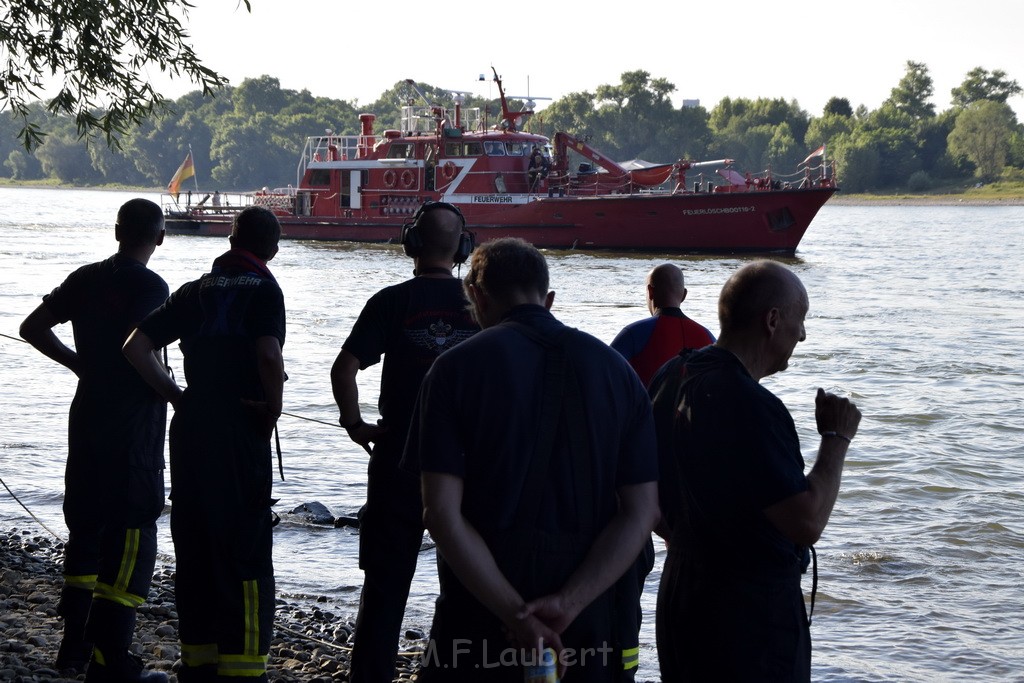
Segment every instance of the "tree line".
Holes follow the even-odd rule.
[[[670,98],[676,85],[641,70],[622,73],[619,84],[601,85],[593,92],[574,92],[555,101],[529,121],[528,130],[550,136],[558,129],[575,134],[617,161],[639,158],[653,162],[731,158],[740,170],[792,173],[809,152],[825,144],[844,191],[921,191],[968,181],[1024,180],[1024,128],[1006,102],[1023,91],[1004,71],[974,68],[951,93],[950,108],[936,113],[933,81],[925,64],[907,61],[905,73],[878,109],[854,108],[846,97],[832,97],[819,115],[810,115],[796,100],[726,97],[712,107],[674,107]],[[0,174],[15,180],[49,179],[77,186],[115,184],[163,188],[190,149],[201,190],[243,190],[294,183],[296,164],[306,138],[330,130],[337,134],[358,134],[360,112],[376,113],[375,132],[399,127],[401,106],[423,101],[406,82],[398,82],[368,106],[281,88],[279,79],[266,75],[239,83],[195,91],[144,112],[132,125],[105,131],[105,140],[85,134],[81,118],[38,101],[0,115]],[[492,126],[501,115],[498,101],[468,96],[464,107],[481,107]],[[416,86],[434,104],[450,104],[451,94],[427,83]],[[95,106],[85,114],[98,122],[111,113]],[[26,121],[35,143],[26,146]]]

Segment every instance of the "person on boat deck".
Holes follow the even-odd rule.
[[[381,290],[367,301],[331,370],[332,389],[340,411],[340,422],[352,440],[369,453],[367,501],[360,517],[359,564],[365,573],[351,655],[351,682],[385,683],[394,680],[399,639],[405,607],[424,535],[419,478],[398,468],[420,382],[437,356],[471,337],[479,328],[469,314],[460,281],[451,274],[455,265],[464,262],[473,248],[472,234],[466,232],[463,216],[456,206],[441,202],[427,202],[404,228],[401,237],[407,255],[413,259],[413,278]],[[379,362],[384,355],[378,406],[381,417],[377,424],[367,424],[360,413],[357,373]]]
[[[650,387],[660,443],[662,522],[658,529],[669,541],[656,612],[657,646],[663,680],[810,681],[811,669],[809,622],[800,583],[809,561],[808,550],[823,532],[837,498],[844,461],[851,439],[856,435],[861,414],[851,401],[817,389],[814,413],[821,438],[815,464],[807,476],[793,419],[783,403],[758,381],[786,369],[796,344],[805,339],[804,321],[809,307],[806,290],[793,272],[770,260],[746,264],[725,283],[719,299],[720,338],[716,344],[670,360],[653,378]]]
[[[656,450],[650,401],[629,365],[603,342],[559,322],[548,312],[555,294],[548,291],[548,268],[542,253],[520,239],[504,238],[487,242],[475,251],[464,285],[482,332],[439,357],[424,379],[407,442],[402,466],[421,474],[425,521],[437,546],[440,589],[428,647],[421,661],[420,682],[523,681],[523,665],[535,660],[540,647],[555,648],[567,681],[618,682],[636,666],[637,653],[623,653],[616,640],[618,617],[613,585],[632,564],[658,518]],[[638,600],[627,613],[640,609]]]
[[[643,384],[647,386],[655,372],[667,361],[684,349],[697,349],[715,343],[715,337],[708,329],[684,315],[680,307],[687,295],[683,272],[677,265],[666,263],[654,267],[649,273],[646,280],[646,298],[651,317],[627,325],[612,341],[611,346],[622,354],[638,374]]]
[[[163,279],[145,266],[164,236],[164,217],[159,205],[142,198],[129,200],[119,209],[114,234],[119,244],[116,255],[78,269],[48,295],[20,326],[21,336],[47,356],[78,375],[77,389],[70,410],[63,510],[70,535],[64,550],[64,584],[57,610],[64,619],[64,631],[55,666],[58,671],[87,669],[87,681],[167,681],[167,674],[143,670],[141,662],[130,653],[137,607],[145,601],[151,584],[157,550],[156,521],[164,508],[163,455],[167,404],[141,380],[121,354],[121,347],[133,327],[167,298],[168,288]],[[53,332],[55,325],[72,322],[76,350],[69,349]]]
[[[537,146],[534,146],[531,153],[528,170],[529,184],[531,191],[536,188],[538,182],[547,177],[550,165],[548,160]]]
[[[272,553],[272,464],[270,438],[283,406],[285,310],[282,291],[266,265],[277,253],[281,226],[273,213],[263,207],[247,207],[234,217],[230,239],[231,249],[215,259],[210,272],[179,287],[164,304],[142,321],[126,342],[123,352],[139,373],[176,410],[170,428],[171,492],[171,531],[176,557],[175,591],[182,664],[176,675],[180,683],[231,681],[264,682],[276,608]],[[183,391],[154,361],[152,350],[180,338],[187,386]]]

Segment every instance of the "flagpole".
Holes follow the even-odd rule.
[[[195,158],[192,152],[191,144],[189,144],[189,154],[192,160],[193,166],[193,176],[197,197],[199,193],[198,178],[195,172]]]

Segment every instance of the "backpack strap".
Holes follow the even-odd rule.
[[[576,375],[568,358],[565,342],[574,330],[566,326],[554,334],[545,334],[530,326],[516,321],[502,322],[545,349],[543,392],[541,402],[541,417],[535,450],[530,459],[526,479],[514,523],[515,528],[525,530],[537,528],[555,440],[561,418],[565,416],[573,470],[580,485],[575,494],[577,518],[581,531],[592,532],[595,526],[592,467],[589,455],[587,423],[583,411],[583,400]]]

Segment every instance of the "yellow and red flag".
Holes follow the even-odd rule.
[[[194,176],[194,167],[193,162],[192,153],[190,150],[181,164],[178,168],[168,185],[168,192],[176,196],[179,194],[181,184],[188,178]]]

